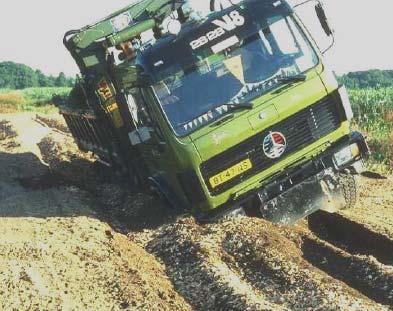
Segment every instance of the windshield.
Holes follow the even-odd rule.
[[[236,16],[240,16],[237,21],[239,27],[224,35],[218,40],[209,40],[209,35],[213,36],[225,32],[224,25],[216,29],[214,34],[209,33],[205,36],[200,36],[201,31],[188,40],[189,45],[177,51],[175,43],[172,47],[172,57],[177,58],[172,61],[167,60],[159,60],[154,64],[155,68],[153,89],[160,104],[176,134],[180,136],[184,136],[218,119],[239,104],[247,103],[264,94],[290,81],[290,77],[298,75],[316,66],[318,62],[317,56],[299,27],[291,16],[280,14],[267,17],[248,16],[246,12],[235,10]],[[229,11],[228,16],[235,11]]]

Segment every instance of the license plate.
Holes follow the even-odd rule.
[[[209,181],[212,188],[216,188],[230,180],[231,180],[249,170],[252,168],[252,164],[250,160],[248,159],[247,159],[243,161],[218,174],[210,178]]]

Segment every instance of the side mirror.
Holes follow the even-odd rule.
[[[322,54],[326,53],[334,44],[335,40],[334,35],[334,31],[330,25],[322,3],[318,0],[307,0],[294,6],[293,8],[296,14],[300,19],[302,23],[311,35],[314,41],[317,45]]]
[[[333,35],[333,31],[329,24],[325,11],[323,7],[322,3],[318,3],[315,7],[315,10],[321,25],[321,26],[328,37]]]

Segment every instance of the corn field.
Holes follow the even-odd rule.
[[[354,120],[355,126],[365,133],[368,137],[371,148],[373,152],[371,163],[376,164],[382,164],[384,169],[393,170],[393,87],[386,87],[377,89],[370,88],[358,89],[350,89],[349,93],[355,116]]]

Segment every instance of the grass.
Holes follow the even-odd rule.
[[[66,96],[70,92],[71,88],[57,87],[47,87],[43,88],[30,88],[22,90],[16,90],[0,89],[0,112],[3,113],[26,112],[51,113],[57,110],[56,109],[52,102],[52,97],[55,95]]]
[[[355,115],[354,122],[355,127],[364,132],[368,138],[369,144],[372,151],[372,155],[368,165],[374,170],[384,173],[393,172],[393,87],[386,87],[377,89],[370,88],[360,89],[350,89],[349,94]]]
[[[9,93],[14,91],[10,89],[1,89],[0,87],[0,94],[4,94]]]
[[[22,107],[25,100],[24,99],[22,95],[16,92],[8,92],[10,93],[3,92],[5,93],[0,93],[0,112],[5,113],[22,111]]]

